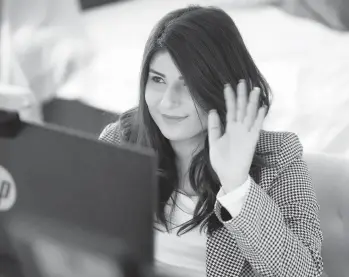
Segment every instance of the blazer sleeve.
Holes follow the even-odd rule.
[[[270,182],[268,192],[252,180],[250,190],[240,213],[228,221],[224,221],[221,216],[222,205],[216,200],[215,211],[218,218],[224,225],[236,241],[241,252],[255,270],[263,276],[275,277],[288,276],[321,276],[323,269],[323,263],[321,253],[323,237],[320,227],[319,210],[315,192],[306,163],[302,159],[303,148],[297,136],[293,133],[286,133],[278,153],[277,174]]]

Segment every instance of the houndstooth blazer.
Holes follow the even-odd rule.
[[[206,273],[208,277],[233,276],[250,277],[259,276],[272,277],[291,276],[300,277],[321,276],[323,269],[321,250],[323,238],[319,218],[319,207],[306,163],[302,160],[303,148],[296,134],[289,132],[271,132],[262,130],[259,139],[256,150],[260,153],[270,152],[274,153],[266,157],[266,161],[277,166],[270,168],[262,168],[259,185],[253,181],[247,198],[239,215],[228,221],[224,221],[221,216],[221,204],[217,201],[215,207],[215,213],[225,228],[220,228],[207,238],[206,251]],[[119,125],[113,122],[105,128],[100,136],[101,140],[110,143],[121,143]]]

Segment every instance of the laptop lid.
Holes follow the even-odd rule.
[[[42,126],[24,122],[14,125],[20,132],[0,132],[13,135],[0,137],[0,254],[13,254],[4,226],[8,220],[23,213],[49,218],[62,223],[73,224],[90,232],[122,240],[137,254],[137,258],[143,263],[153,263],[153,221],[157,195],[157,181],[156,177],[157,157],[152,150],[126,145],[120,146],[107,144],[91,137],[52,126]]]
[[[22,214],[21,216],[13,217],[6,226],[9,236],[18,256],[20,263],[20,269],[24,277],[55,277],[59,276],[74,277],[119,277],[128,276],[137,277],[154,276],[154,269],[152,266],[141,264],[135,259],[134,253],[124,244],[122,240],[94,234],[75,226],[61,225],[50,219]]]

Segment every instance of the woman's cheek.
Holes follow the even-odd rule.
[[[145,95],[145,98],[147,102],[148,106],[153,106],[157,104],[157,103],[161,101],[161,96],[162,94],[157,91],[151,89],[147,91]]]

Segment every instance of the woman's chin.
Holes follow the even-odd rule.
[[[180,130],[178,131],[174,129],[172,130],[166,130],[162,131],[162,133],[168,140],[173,141],[180,141],[188,139],[188,134],[185,133],[184,130]]]
[[[170,125],[172,124],[167,124],[163,122],[159,122],[158,126],[160,130],[164,137],[171,141],[182,141],[190,139],[194,137],[200,133],[200,130],[196,130],[195,126],[191,124],[186,124],[186,122]]]
[[[200,133],[192,133],[189,131],[194,131],[187,128],[175,129],[177,128],[162,128],[161,131],[164,137],[171,141],[175,142],[175,141],[179,142],[180,141],[188,141],[196,137]]]

